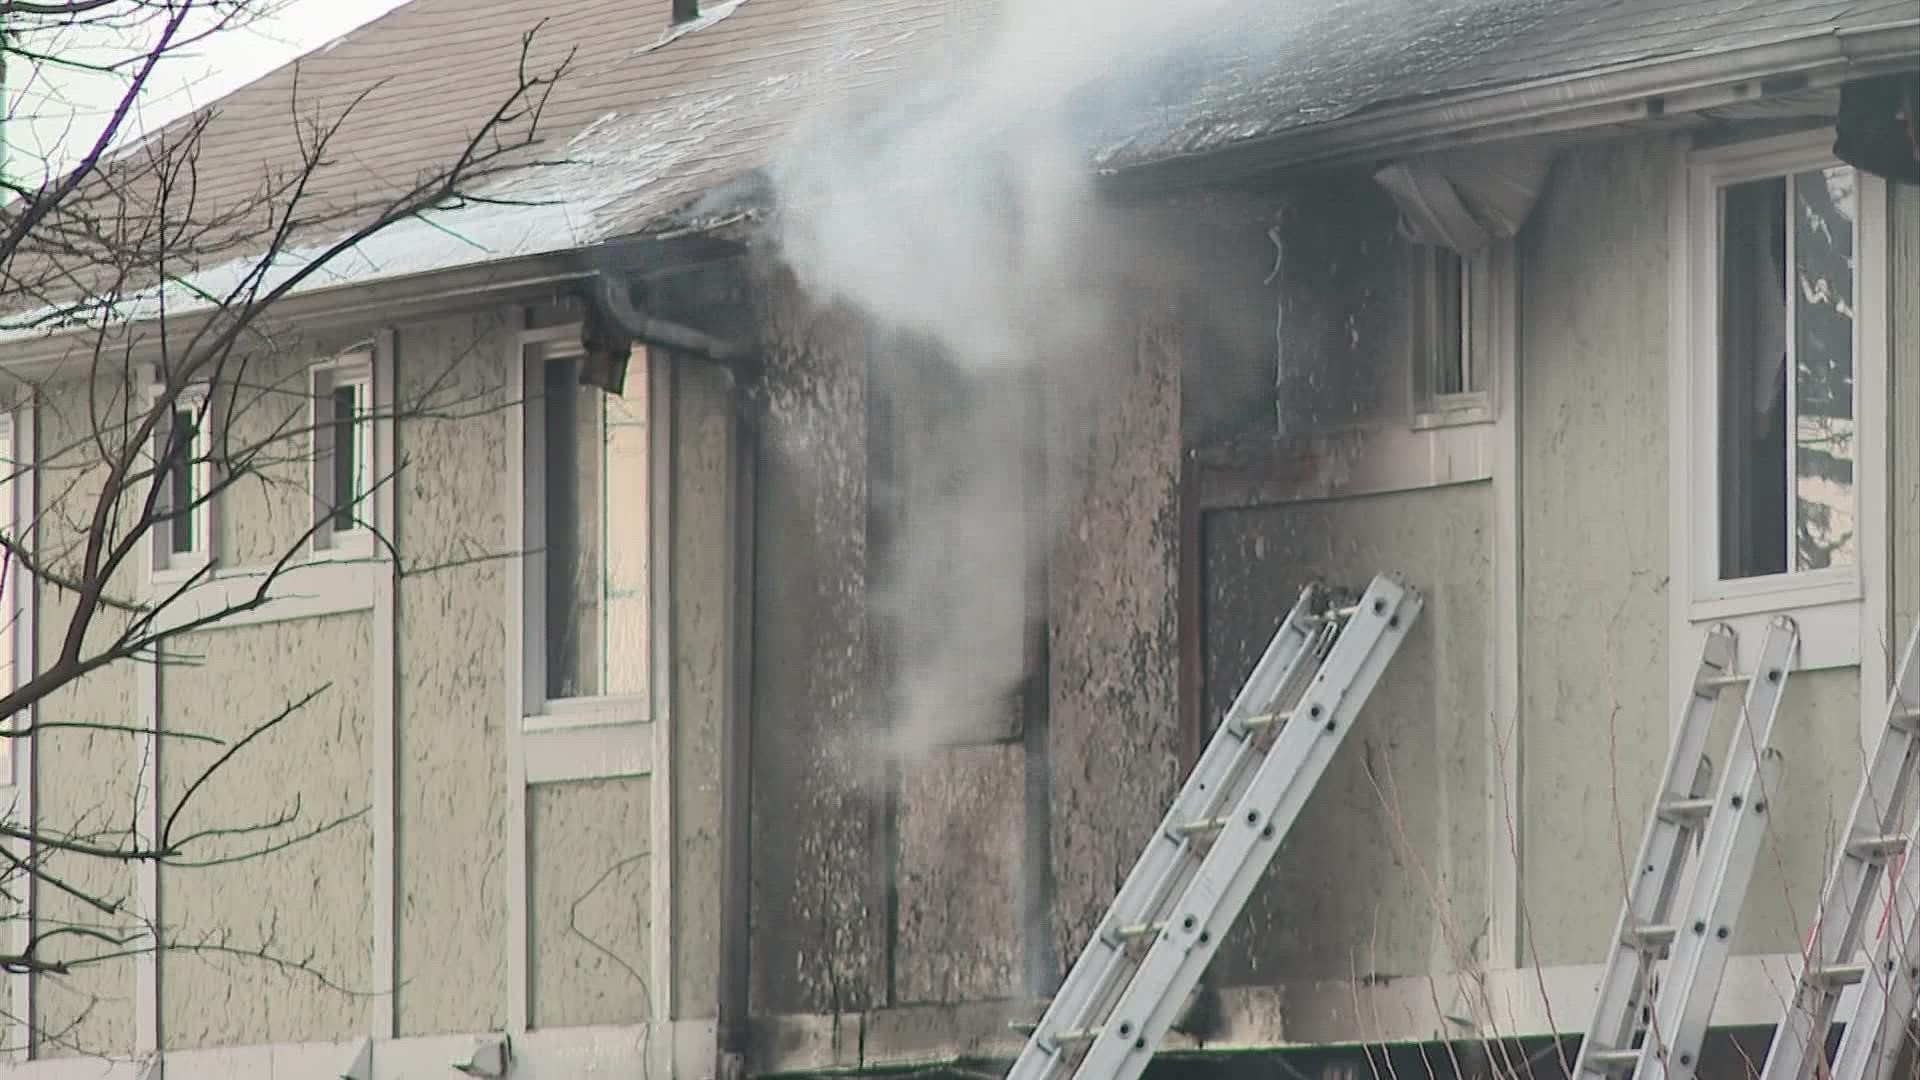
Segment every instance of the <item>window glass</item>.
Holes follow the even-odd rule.
[[[196,413],[190,408],[178,408],[173,411],[166,458],[169,519],[170,551],[176,554],[191,553],[195,548],[196,493],[194,487],[197,423]]]
[[[358,500],[362,497],[360,470],[363,464],[357,435],[359,404],[359,386],[352,384],[335,387],[331,394],[333,435],[332,445],[331,498],[333,509],[332,528],[336,531],[350,530],[357,525]]]
[[[648,645],[647,428],[644,378],[629,378],[624,397],[580,385],[578,360],[551,361],[544,366],[546,586],[546,695],[549,699],[646,693]]]
[[[1855,398],[1853,372],[1854,200],[1853,170],[1838,166],[1733,185],[1723,192],[1720,243],[1720,573],[1724,580],[1848,566],[1855,562]]]

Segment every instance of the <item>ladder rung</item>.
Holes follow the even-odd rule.
[[[1098,1027],[1064,1031],[1054,1036],[1052,1040],[1056,1045],[1065,1045],[1071,1043],[1082,1043],[1091,1042],[1101,1034],[1103,1029]]]
[[[1891,709],[1889,715],[1889,726],[1904,732],[1913,733],[1920,728],[1920,705],[1910,706],[1902,704]]]
[[[1661,817],[1665,820],[1676,823],[1701,820],[1709,815],[1715,804],[1715,799],[1709,797],[1668,800],[1660,804],[1659,811]]]
[[[1255,732],[1263,730],[1283,722],[1291,714],[1280,712],[1268,712],[1247,717],[1240,722],[1241,727],[1248,732]]]
[[[1751,681],[1751,675],[1730,673],[1724,675],[1704,677],[1695,683],[1695,692],[1703,696],[1712,696],[1725,689],[1738,686],[1744,686]]]
[[[1210,817],[1184,823],[1176,828],[1182,837],[1191,837],[1219,831],[1225,827],[1229,819],[1225,817]]]
[[[1637,944],[1644,948],[1663,946],[1671,943],[1677,935],[1678,927],[1671,924],[1649,924],[1627,931],[1629,943]]]
[[[1596,1051],[1587,1055],[1585,1059],[1588,1065],[1596,1069],[1605,1071],[1622,1070],[1634,1067],[1642,1057],[1642,1051],[1638,1049]]]
[[[1356,604],[1335,609],[1316,615],[1308,616],[1309,621],[1319,623],[1329,622],[1349,618],[1360,610],[1360,605]]]
[[[1865,977],[1867,966],[1863,962],[1831,965],[1809,969],[1808,980],[1836,988],[1848,986],[1861,982]]]
[[[1137,940],[1157,936],[1166,926],[1165,921],[1124,926],[1117,928],[1114,932],[1115,936],[1123,941]]]
[[[1866,836],[1851,842],[1846,846],[1849,852],[1859,857],[1867,859],[1884,859],[1902,852],[1907,848],[1909,838],[1903,834],[1891,834],[1879,836]]]

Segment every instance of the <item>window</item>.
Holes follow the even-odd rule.
[[[1856,562],[1856,391],[1854,375],[1854,258],[1857,215],[1855,176],[1850,167],[1830,165],[1730,184],[1720,189],[1717,318],[1719,334],[1719,579],[1732,580],[1850,567]]]
[[[1415,427],[1436,427],[1450,424],[1491,422],[1493,415],[1491,391],[1497,345],[1495,320],[1511,307],[1503,302],[1498,275],[1505,253],[1491,249],[1470,258],[1443,247],[1416,244],[1411,246],[1410,311],[1411,368],[1414,381]]]
[[[1887,472],[1886,184],[1832,159],[1830,131],[1699,149],[1691,155],[1685,198],[1676,208],[1674,316],[1676,360],[1673,407],[1676,565],[1687,622],[1729,621],[1745,640],[1772,613],[1791,612],[1802,628],[1802,664],[1812,668],[1868,665],[1877,653],[1888,560],[1884,491]]]
[[[313,490],[315,506],[313,541],[316,552],[363,557],[372,557],[375,505],[373,494],[374,444],[372,351],[359,351],[312,370]]]
[[[188,576],[206,567],[211,561],[213,522],[212,514],[214,477],[208,432],[213,429],[210,402],[205,387],[193,387],[179,393],[154,428],[151,453],[155,464],[157,488],[150,539],[153,551],[152,568],[156,580]]]
[[[648,383],[643,352],[636,352],[623,394],[614,395],[580,382],[583,358],[574,344],[535,346],[526,365],[527,529],[532,551],[525,593],[531,632],[527,640],[529,690],[550,703],[575,699],[644,698],[649,689],[650,648]]]

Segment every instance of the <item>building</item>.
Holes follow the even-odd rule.
[[[174,619],[247,597],[284,549],[302,553],[261,604],[49,697],[33,714],[221,732],[328,688],[198,803],[210,826],[272,814],[295,792],[324,835],[233,867],[86,867],[189,948],[10,982],[40,1036],[18,1076],[98,1075],[76,1046],[194,1076],[339,1074],[370,1046],[372,1075],[421,1075],[507,1034],[522,1078],[648,1067],[654,1075],[965,1072],[1005,1058],[1093,927],[1199,747],[1301,585],[1401,570],[1430,597],[1423,617],[1223,950],[1164,1073],[1227,1076],[1253,1051],[1290,1055],[1295,1068],[1365,1069],[1370,1049],[1460,1073],[1542,1069],[1585,1020],[1630,857],[1704,627],[1726,621],[1750,652],[1768,618],[1790,614],[1803,638],[1782,716],[1783,783],[1718,1005],[1708,1075],[1742,1075],[1740,1053],[1764,1053],[1898,649],[1919,614],[1920,197],[1893,112],[1920,69],[1920,23],[1902,0],[1349,4],[1168,28],[1117,8],[1109,25],[1068,6],[992,19],[934,1],[747,0],[697,12],[572,5],[536,37],[534,68],[579,48],[541,118],[570,163],[497,177],[499,199],[395,224],[286,298],[244,384],[292,387],[226,423],[364,432],[262,471],[285,481],[233,487],[116,582],[148,598],[207,558],[221,571],[167,606]],[[505,93],[537,2],[417,0],[303,62],[297,86],[324,102],[392,72],[341,131],[314,198],[373,198],[458,148]],[[106,801],[159,831],[204,750],[50,729],[15,747],[16,796],[37,821],[75,830]],[[87,436],[99,350],[80,333],[14,333],[0,365],[33,379],[12,412],[14,514],[60,529],[51,452]],[[288,70],[238,93],[203,135],[204,197],[244,198],[261,158],[293,160]],[[16,681],[60,653],[63,589],[40,581],[15,635]],[[356,993],[192,943],[281,944]],[[365,463],[369,529],[328,514],[339,461]],[[74,915],[71,897],[43,885],[15,940]],[[340,388],[371,403],[372,424],[333,428]]]

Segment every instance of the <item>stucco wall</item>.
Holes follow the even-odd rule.
[[[163,818],[173,816],[189,786],[232,744],[310,694],[316,696],[214,773],[179,811],[175,834],[262,824],[297,813],[288,827],[211,841],[188,850],[188,862],[244,857],[226,865],[162,869],[159,899],[172,946],[161,962],[162,1036],[166,1048],[345,1039],[364,1027],[363,993],[371,984],[371,828],[367,817],[371,769],[369,717],[370,618],[361,613],[205,632],[177,638],[160,684],[162,728],[216,736],[227,745],[174,741],[165,745],[160,768]],[[269,855],[247,855],[336,822],[338,827]],[[245,955],[260,950],[274,960]]]
[[[672,719],[675,729],[671,778],[679,845],[675,853],[674,968],[676,1012],[681,1016],[714,1016],[717,1009],[720,906],[716,901],[720,878],[721,737],[731,660],[725,653],[732,567],[722,537],[733,494],[732,393],[725,375],[711,365],[687,362],[676,368],[673,423],[675,484],[671,503],[674,661]]]
[[[1424,612],[1401,646],[1221,952],[1215,968],[1224,984],[1263,984],[1286,978],[1343,978],[1468,969],[1485,956],[1489,666],[1491,496],[1486,484],[1475,484],[1386,495],[1208,514],[1205,524],[1206,716],[1223,715],[1284,614],[1310,580],[1361,590],[1375,574],[1399,571],[1427,596]]]
[[[871,735],[866,624],[865,346],[850,318],[809,308],[777,280],[764,295],[765,372],[755,386],[755,412],[760,424],[756,481],[753,667],[751,1007],[755,1013],[838,1012],[882,1003],[887,983],[887,923],[881,842],[884,788],[864,752]]]
[[[1142,330],[1085,389],[1092,396],[1081,408],[1084,423],[1058,433],[1049,467],[1059,516],[1050,576],[1050,753],[1055,953],[1064,967],[1081,950],[1180,782],[1180,732],[1176,693],[1176,608],[1181,361],[1177,336],[1163,330]]]
[[[1524,960],[1546,964],[1592,962],[1617,911],[1619,850],[1630,860],[1668,741],[1667,636],[1667,210],[1678,152],[1661,140],[1611,142],[1564,151],[1520,239],[1521,361],[1518,381],[1522,563],[1521,667],[1522,843]]]
[[[1889,296],[1892,304],[1890,434],[1893,462],[1890,507],[1894,533],[1892,565],[1893,634],[1888,647],[1896,662],[1920,613],[1920,186],[1889,184],[1891,211],[1889,256],[1891,265]]]
[[[502,604],[509,561],[485,557],[509,550],[503,480],[510,451],[503,402],[506,348],[504,325],[496,315],[478,315],[407,326],[397,335],[397,395],[403,402],[425,398],[464,402],[461,416],[404,421],[398,433],[397,530],[410,572],[401,578],[398,596],[398,660],[402,679],[398,703],[399,811],[398,1026],[403,1035],[494,1029],[506,1021],[507,886],[503,854],[506,837]]]
[[[998,744],[936,751],[902,769],[898,799],[896,893],[898,938],[894,958],[894,993],[899,1003],[981,1000],[1013,996],[1020,972],[1024,777],[1024,752],[1019,745]]]
[[[537,1027],[638,1022],[651,1015],[654,989],[650,986],[650,878],[653,862],[650,826],[650,778],[540,785],[527,792],[532,966],[532,1024]]]
[[[39,782],[35,807],[37,826],[56,835],[97,833],[109,846],[122,843],[137,802],[139,741],[123,733],[52,727],[35,738]],[[133,963],[125,959],[79,967],[66,975],[35,977],[38,1053],[51,1058],[134,1048]],[[57,449],[69,467],[39,484],[41,548],[56,556],[56,565],[72,565],[83,522],[102,488],[102,472],[78,469],[94,427],[95,409],[109,407],[110,394],[90,399],[84,384],[76,382],[52,388],[41,399],[38,412],[43,460],[51,462]],[[119,914],[101,912],[61,889],[40,888],[36,915],[44,926],[65,921],[124,932],[137,930],[135,879],[132,867],[80,855],[49,852],[43,868],[87,897],[122,906]],[[43,723],[128,725],[142,716],[134,664],[113,664],[67,686],[41,703],[35,719]],[[40,592],[38,646],[43,657],[57,655],[75,609],[72,593],[47,587]],[[125,627],[125,618],[106,611],[88,638],[89,649],[104,647]],[[96,944],[75,938],[48,949],[51,957],[70,960],[98,952]],[[110,583],[123,595],[132,595],[139,575],[131,562]]]

